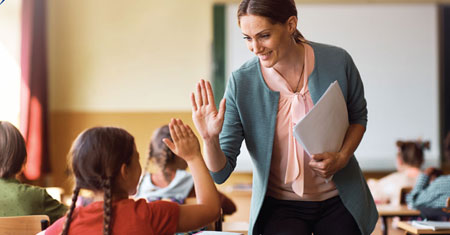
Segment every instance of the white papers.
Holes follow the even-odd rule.
[[[299,143],[301,143],[305,150],[309,155],[327,152],[337,152],[341,149],[345,135],[349,125],[347,108],[345,100],[339,85],[337,81],[334,81],[329,87],[319,100],[306,116],[295,125],[294,130],[294,135]]]
[[[202,231],[194,234],[197,235],[243,235],[243,233],[230,232],[218,231]]]
[[[412,221],[411,225],[419,229],[430,229],[434,231],[439,230],[450,229],[450,222],[446,221]]]

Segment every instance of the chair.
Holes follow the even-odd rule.
[[[49,222],[49,217],[46,215],[31,215],[27,216],[20,216],[4,217],[0,217],[0,234],[5,235],[34,235],[44,230],[48,226]]]
[[[411,192],[413,188],[411,187],[402,187],[400,190],[400,205],[406,205],[406,195]]]

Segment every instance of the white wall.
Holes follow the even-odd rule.
[[[425,153],[426,165],[438,166],[439,161],[438,130],[438,41],[437,8],[435,4],[303,4],[297,6],[299,13],[299,29],[308,40],[340,46],[351,54],[359,70],[364,84],[369,113],[367,130],[363,140],[356,152],[356,156],[363,170],[395,170],[396,143],[397,139],[415,139],[420,138],[431,141],[431,150]],[[253,55],[246,48],[236,21],[237,5],[229,5],[227,11],[227,74],[238,67]],[[243,171],[251,170],[249,156],[239,157],[239,169]],[[243,155],[249,154],[244,151]]]

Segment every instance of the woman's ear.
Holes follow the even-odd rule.
[[[296,16],[290,16],[286,22],[287,26],[287,28],[290,34],[293,34],[297,29],[297,24],[298,20]]]

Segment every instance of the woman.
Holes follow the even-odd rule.
[[[234,169],[241,144],[244,139],[254,165],[253,184],[249,234],[370,234],[375,226],[378,216],[375,205],[353,153],[359,144],[365,131],[367,112],[362,83],[358,72],[350,56],[345,50],[331,46],[307,41],[297,29],[297,11],[293,0],[242,0],[238,10],[238,21],[248,48],[257,56],[248,61],[231,74],[224,97],[217,112],[215,106],[211,87],[208,82],[200,81],[197,87],[197,93],[191,95],[194,122],[204,142],[206,163],[216,183],[223,183]],[[292,135],[292,128],[314,105],[333,81],[338,81],[347,104],[350,124],[341,150],[336,153],[325,153],[308,156]],[[327,180],[332,175],[332,182]]]

